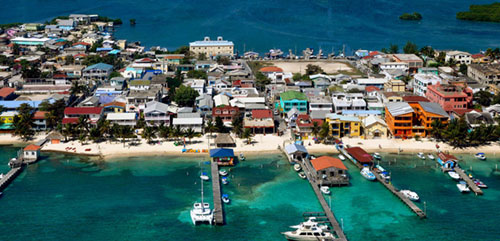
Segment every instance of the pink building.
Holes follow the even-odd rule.
[[[426,97],[432,102],[439,103],[446,112],[451,112],[457,110],[465,110],[469,109],[472,105],[473,95],[473,90],[465,86],[449,84],[442,84],[438,83],[435,85],[431,85],[427,86],[427,90]]]

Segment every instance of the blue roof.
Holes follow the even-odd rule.
[[[96,64],[89,66],[83,70],[86,71],[95,69],[108,70],[112,70],[113,68],[113,66],[108,64],[103,63],[100,63]]]
[[[211,149],[210,152],[210,157],[232,157],[234,156],[234,152],[233,149],[219,148],[215,149]]]
[[[380,110],[342,110],[342,115],[380,115],[382,114]]]
[[[42,101],[0,101],[0,105],[4,107],[4,108],[11,109],[15,109],[19,107],[21,106],[19,105],[26,103],[30,105],[30,106],[34,108],[38,108],[38,107]]]
[[[108,52],[108,54],[116,54],[120,53],[120,50],[115,49],[113,50]]]
[[[105,48],[107,47],[103,47],[101,48],[96,48],[97,53],[98,52],[103,51],[111,51],[114,49],[109,47]]]

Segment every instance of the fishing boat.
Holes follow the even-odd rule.
[[[427,158],[431,159],[429,160],[433,160],[436,158],[431,154],[429,153],[427,156]]]
[[[419,201],[419,197],[417,193],[410,190],[401,190],[400,193],[402,194],[412,201]]]
[[[222,200],[225,204],[229,204],[230,202],[230,200],[228,194],[223,194],[221,198]]]
[[[460,192],[465,193],[470,192],[470,190],[465,181],[461,181],[457,184],[456,185]]]
[[[201,182],[201,202],[194,203],[193,207],[190,212],[191,219],[194,225],[196,225],[200,223],[204,223],[209,222],[207,223],[212,224],[213,220],[213,212],[210,208],[210,204],[204,202],[203,182]]]
[[[295,164],[293,167],[295,171],[299,172],[301,169],[301,168],[300,164]]]
[[[363,167],[365,168],[362,168],[361,172],[360,172],[362,176],[368,180],[372,181],[376,179],[375,175],[370,171],[368,167]]]
[[[321,186],[320,189],[323,194],[328,195],[331,193],[329,187],[327,186]]]
[[[425,156],[424,153],[420,152],[416,155],[420,158],[420,159],[425,160]]]
[[[226,185],[226,184],[230,183],[229,182],[228,178],[224,176],[223,178],[222,176],[222,184]]]
[[[329,240],[334,240],[334,236],[330,233],[325,230],[324,227],[320,227],[313,216],[306,221],[300,224],[292,227],[297,229],[294,231],[288,231],[282,233],[287,240],[300,241],[308,241]]]
[[[219,169],[219,173],[221,176],[225,176],[229,173],[224,169],[221,169],[220,171]]]
[[[307,178],[306,174],[303,172],[299,172],[298,175],[300,178],[305,179]]]
[[[482,160],[486,160],[486,157],[484,153],[476,153],[475,156],[476,158]]]
[[[202,172],[201,176],[200,174],[200,179],[206,181],[208,181],[210,179],[208,175],[206,174],[208,173]]]
[[[476,185],[477,186],[480,188],[488,188],[488,186],[478,179],[475,179],[474,177],[473,181]]]
[[[459,180],[460,178],[459,174],[457,174],[457,173],[453,171],[449,171],[448,174],[451,178],[455,180]]]
[[[242,152],[241,154],[240,152],[239,158],[240,159],[238,160],[245,161],[246,158],[245,157]]]
[[[344,155],[340,154],[338,156],[340,160],[344,161],[346,159]]]
[[[373,156],[375,159],[379,159],[380,160],[381,159],[381,155],[377,152],[376,151],[373,155]]]

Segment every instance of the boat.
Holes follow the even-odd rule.
[[[383,172],[381,172],[380,175],[383,179],[387,181],[391,179],[389,178],[391,178],[389,173],[385,171]]]
[[[219,169],[219,173],[221,176],[225,176],[229,173],[224,169],[221,169],[220,171]]]
[[[482,160],[486,160],[486,157],[484,153],[476,153],[475,156],[476,158]]]
[[[213,212],[210,208],[210,204],[204,202],[203,182],[201,182],[201,202],[194,203],[193,207],[190,212],[191,219],[194,225],[196,225],[200,223],[204,223],[209,222],[207,223],[212,224],[213,220]]]
[[[227,183],[228,185],[229,181],[227,177],[222,177],[222,184],[226,185]]]
[[[376,179],[375,175],[370,171],[368,167],[363,167],[365,168],[362,168],[361,172],[360,172],[362,176],[366,178],[368,180],[372,181]]]
[[[412,201],[419,201],[419,197],[417,193],[410,190],[400,190],[401,195],[402,194]]]
[[[376,159],[381,159],[381,157],[379,153],[377,152],[373,154],[373,157]]]
[[[240,152],[239,158],[240,159],[238,160],[245,161],[246,158],[245,157],[242,152],[241,154]]]
[[[431,154],[429,153],[427,156],[427,158],[431,159],[429,160],[433,160],[436,158]]]
[[[4,178],[4,174],[2,173],[0,173],[0,179],[3,179]]]
[[[477,186],[480,188],[488,188],[488,186],[478,179],[475,179],[474,177],[473,181],[476,185]]]
[[[229,204],[230,202],[230,200],[228,194],[223,194],[221,198],[222,200],[225,204]]]
[[[305,241],[330,240],[334,240],[334,236],[330,233],[325,230],[323,226],[319,226],[314,217],[310,217],[307,221],[300,224],[292,227],[297,229],[295,231],[291,231],[283,232],[282,233],[287,240],[300,241]]]
[[[453,171],[449,171],[448,174],[451,178],[455,180],[459,180],[460,178],[459,174],[457,174],[457,173]]]
[[[344,161],[346,159],[344,155],[340,154],[338,156],[340,160]]]
[[[379,172],[386,172],[386,171],[383,167],[378,164],[375,166]]]
[[[465,192],[470,192],[470,190],[465,181],[461,181],[457,184],[456,185],[460,192],[464,193]]]
[[[320,189],[323,194],[328,195],[331,193],[329,187],[327,186],[321,186]]]
[[[424,153],[420,152],[416,155],[420,158],[420,159],[425,160],[425,156]]]
[[[293,167],[295,171],[299,172],[301,169],[301,168],[300,164],[295,164]]]
[[[200,174],[200,179],[206,181],[208,181],[210,179],[208,175],[206,174],[208,173],[202,172],[201,176]]]
[[[300,178],[305,179],[307,178],[306,174],[303,172],[299,172],[298,175]]]

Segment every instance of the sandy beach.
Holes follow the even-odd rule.
[[[326,73],[333,74],[339,73],[339,71],[345,71],[350,72],[354,71],[350,66],[345,63],[340,62],[326,61],[272,61],[271,64],[277,67],[282,68],[284,72],[293,72],[291,73],[299,72],[304,75],[308,64],[316,65],[322,68]]]

